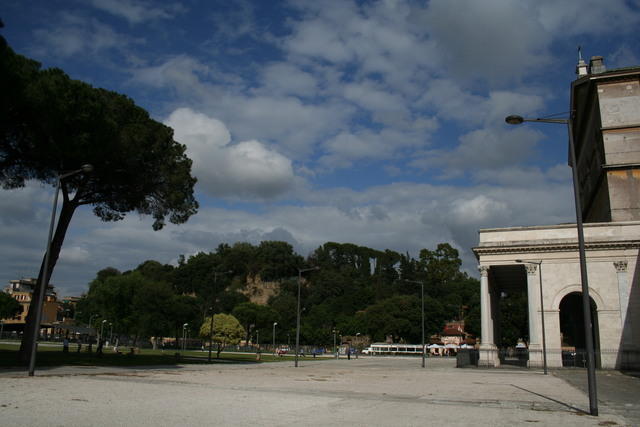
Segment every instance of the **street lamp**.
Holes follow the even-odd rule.
[[[332,330],[333,334],[333,344],[335,357],[337,360],[338,356],[338,352],[336,344],[336,335],[338,331],[335,328]]]
[[[426,368],[426,362],[425,357],[426,359],[425,348],[425,314],[424,291],[424,281],[418,281],[403,279],[405,282],[417,284],[421,284],[421,326],[422,352],[421,350],[422,356],[422,360],[421,364],[422,368]]]
[[[209,343],[208,360],[209,364],[211,362],[212,352],[212,340],[213,334],[214,320],[214,316],[213,307],[210,307],[211,318],[210,319],[210,326]]]
[[[299,344],[300,322],[300,313],[301,289],[301,285],[302,273],[318,270],[321,268],[316,266],[311,268],[305,269],[298,269],[298,277],[297,300],[297,312],[296,335],[295,362],[295,367],[298,367],[299,351]]]
[[[186,330],[188,326],[188,323],[184,323],[183,326],[183,334],[182,343],[182,347],[183,353],[186,349]]]
[[[110,329],[109,342],[113,342],[113,323],[111,322],[109,322]]]
[[[356,359],[358,359],[358,350],[360,345],[359,338],[361,334],[359,332],[357,333],[356,334],[356,349],[355,347],[356,353]]]
[[[547,375],[548,374],[547,365],[546,336],[545,329],[545,318],[543,298],[542,277],[542,273],[541,268],[542,264],[542,260],[537,262],[533,261],[526,261],[518,259],[516,262],[525,264],[536,265],[538,266],[539,281],[540,295],[541,319],[542,327],[542,335],[543,357],[543,364],[544,374]]]
[[[212,352],[212,342],[214,322],[214,308],[212,305],[210,308],[211,314],[210,324],[209,345],[208,360],[209,364],[211,362]],[[218,272],[214,272],[214,293],[215,291],[215,283],[216,285],[218,275],[226,274],[230,274],[233,272],[230,270],[228,271]],[[215,299],[213,303],[214,305],[215,303]]]
[[[276,350],[276,337],[275,333],[276,331],[276,327],[278,324],[279,323],[275,322],[273,324],[273,353],[275,356]]]
[[[105,318],[101,323],[101,328],[100,332],[99,345],[100,347],[100,343],[104,342],[103,341],[103,333],[104,325],[107,321]]]
[[[29,371],[28,376],[34,376],[36,356],[37,344],[44,303],[44,300],[49,282],[49,269],[51,246],[57,208],[58,194],[59,194],[62,180],[80,173],[89,173],[93,171],[93,166],[89,164],[84,164],[81,168],[58,176],[56,180],[56,187],[50,224],[44,262],[42,271],[39,296],[35,309],[36,309],[32,332],[33,336],[30,351]]]
[[[591,312],[588,280],[581,204],[575,145],[573,133],[573,120],[574,112],[572,111],[567,119],[547,118],[543,118],[527,119],[517,115],[506,116],[505,120],[508,124],[517,125],[527,122],[536,122],[562,124],[567,125],[568,129],[569,148],[572,172],[575,205],[581,279],[585,341],[587,356],[588,388],[589,392],[590,414],[593,416],[598,416],[596,379],[595,372],[595,359],[593,341]],[[573,99],[571,103],[573,106]]]

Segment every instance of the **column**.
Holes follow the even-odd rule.
[[[499,366],[499,361],[497,349],[494,343],[493,328],[492,309],[491,298],[489,290],[489,279],[488,275],[489,271],[489,266],[480,266],[479,269],[481,276],[481,338],[479,360],[479,366]]]
[[[529,332],[529,366],[534,367],[541,367],[543,364],[541,331],[540,305],[540,281],[538,265],[532,264],[525,264],[527,275],[528,314]]]

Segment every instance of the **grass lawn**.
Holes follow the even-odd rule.
[[[99,358],[95,353],[95,344],[93,347],[94,353],[86,352],[88,346],[84,344],[80,353],[76,352],[77,344],[71,344],[68,353],[63,353],[61,345],[43,343],[39,345],[36,361],[36,366],[140,366],[163,365],[192,364],[207,364],[208,352],[203,352],[199,350],[180,352],[180,357],[176,357],[174,350],[163,350],[142,349],[134,355],[125,354],[129,351],[129,348],[119,347],[123,354],[114,353],[112,347],[105,347],[103,355]],[[293,356],[280,357],[262,353],[260,361],[256,361],[256,353],[221,353],[220,360],[216,358],[215,350],[212,354],[212,363],[227,363],[231,362],[248,363],[279,362],[292,360]],[[0,367],[13,367],[22,366],[17,361],[19,342],[0,344]],[[314,360],[308,356],[305,360]],[[322,360],[322,357],[315,360]]]

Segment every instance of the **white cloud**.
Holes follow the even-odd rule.
[[[39,45],[34,50],[37,56],[44,56],[55,55],[65,57],[76,55],[88,55],[95,56],[105,51],[112,50],[117,50],[121,51],[130,45],[144,43],[140,39],[127,36],[117,32],[111,27],[94,18],[68,12],[61,12],[54,17],[55,25],[35,30],[35,38],[39,41]]]
[[[290,160],[256,140],[244,141],[231,145],[231,136],[225,125],[220,121],[187,108],[179,108],[172,113],[165,122],[175,130],[175,139],[187,145],[187,154],[193,161],[193,173],[198,178],[199,187],[211,195],[236,198],[255,197],[266,199],[281,195],[292,187],[295,178]]]
[[[316,78],[311,74],[291,64],[283,63],[276,63],[268,66],[263,70],[262,79],[263,86],[259,92],[282,95],[312,96],[318,93],[318,83]]]
[[[162,19],[167,19],[171,18],[177,14],[185,11],[184,7],[181,3],[165,4],[161,4],[140,0],[90,0],[90,4],[96,8],[125,19],[132,24],[136,24],[141,22]]]

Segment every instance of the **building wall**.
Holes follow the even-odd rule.
[[[640,266],[637,261],[640,254],[640,221],[627,223],[585,224],[585,238],[587,245],[587,267],[590,295],[597,306],[598,334],[602,368],[620,368],[625,363],[635,363],[636,367],[640,366],[637,356],[640,351]],[[493,267],[517,264],[516,259],[541,261],[545,329],[550,366],[561,366],[560,303],[565,296],[573,292],[581,292],[580,266],[575,226],[570,224],[559,226],[480,230],[480,245],[475,249],[480,265]],[[542,313],[539,306],[535,309],[537,323],[541,329]],[[635,355],[635,359],[623,363],[622,358]]]

